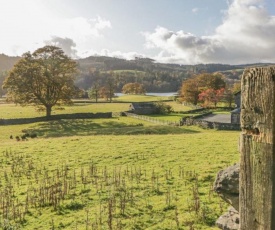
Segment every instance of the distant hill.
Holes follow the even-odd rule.
[[[199,72],[203,71],[210,72],[223,71],[235,69],[239,69],[241,67],[236,65],[214,64],[209,64],[187,65],[174,64],[164,63],[156,63],[153,59],[147,58],[137,58],[133,60],[128,60],[117,58],[101,56],[92,56],[77,60],[79,64],[80,69],[84,71],[92,68],[93,69],[108,71],[113,70],[133,70],[148,71],[146,70],[153,71],[186,71]]]
[[[4,54],[0,54],[0,70],[1,72],[4,71],[10,70],[13,66],[20,58],[21,57],[11,57]]]
[[[149,58],[137,58],[133,60],[127,60],[113,57],[101,56],[92,56],[75,60],[78,62],[80,70],[87,71],[92,69],[96,69],[100,71],[125,70],[133,70],[148,71],[146,70],[154,71],[186,71],[199,72],[203,71],[208,72],[221,72],[231,70],[235,70],[247,68],[248,67],[273,65],[270,63],[262,63],[248,64],[238,65],[216,64],[208,64],[186,65],[175,64],[163,63],[158,63],[154,60]],[[4,54],[0,54],[0,71],[10,70],[13,66],[21,57],[14,57],[8,56]]]
[[[76,60],[78,61],[80,70],[84,72],[96,70],[101,71],[131,70],[140,71],[157,71],[180,72],[190,72],[195,73],[206,72],[210,73],[217,72],[222,72],[226,75],[231,75],[230,71],[241,73],[245,68],[251,67],[260,66],[265,66],[272,65],[272,63],[264,63],[246,64],[240,65],[218,64],[214,63],[210,64],[183,65],[178,64],[160,63],[155,62],[155,60],[148,58],[137,58],[133,60],[127,60],[118,58],[102,56],[91,56],[86,58]]]
[[[162,63],[158,63],[154,60],[149,58],[136,58],[133,60],[127,60],[118,58],[103,56],[92,56],[76,60],[78,64],[79,72],[75,82],[78,87],[86,90],[92,87],[96,83],[103,86],[111,75],[115,77],[117,88],[117,92],[120,92],[124,84],[132,82],[138,82],[143,84],[148,92],[175,92],[179,89],[183,81],[198,73],[205,72],[211,73],[216,72],[220,72],[224,74],[229,84],[232,84],[240,80],[240,76],[245,68],[257,66],[263,66],[272,65],[269,63],[262,63],[238,65],[214,64],[208,64],[186,65]],[[16,62],[21,58],[19,57],[10,57],[4,54],[0,54],[0,80],[0,85],[3,81],[5,76],[4,72],[11,69]]]

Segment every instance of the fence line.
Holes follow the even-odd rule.
[[[165,120],[161,120],[156,118],[148,117],[150,116],[139,115],[132,113],[124,112],[125,115],[129,117],[133,117],[133,118],[146,121],[162,125],[176,126],[180,126],[180,122],[176,122]]]

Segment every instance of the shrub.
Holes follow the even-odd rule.
[[[155,104],[154,102],[156,109],[156,113],[159,114],[165,114],[173,112],[173,108],[169,105],[168,105],[163,102],[156,102]]]
[[[77,201],[72,201],[71,203],[66,205],[65,208],[73,211],[75,210],[79,210],[84,208],[84,205],[81,203]]]

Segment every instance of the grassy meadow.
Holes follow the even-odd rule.
[[[119,112],[128,110],[129,108],[130,103],[76,103],[72,106],[65,106],[64,105],[62,109],[56,108],[54,106],[52,114],[62,114],[67,113],[65,114],[80,113],[87,113],[110,112]],[[38,117],[45,116],[45,111],[39,112],[36,111],[34,107],[30,106],[21,107],[21,106],[13,104],[0,104],[0,119],[2,118],[6,119],[15,118],[23,118]]]
[[[125,111],[129,110],[129,105],[130,107],[131,102],[137,102],[144,101],[142,102],[156,101],[160,101],[164,98],[167,99],[167,97],[161,97],[141,95],[126,95],[117,98],[112,103],[104,102],[96,103],[92,103],[92,101],[77,101],[71,106],[63,106],[61,110],[59,107],[53,107],[53,111],[52,114],[59,114],[86,113],[111,112],[118,112]],[[0,119],[20,118],[24,118],[37,117],[46,116],[44,111],[40,112],[36,111],[34,107],[30,106],[24,106],[24,107],[17,105],[13,104],[9,104],[2,102],[4,103],[0,103]],[[174,111],[186,111],[191,109],[190,107],[182,105],[174,101],[167,101],[165,103],[173,107]]]
[[[141,102],[139,101],[148,102],[155,101],[170,100],[171,97],[169,96],[162,96],[146,95],[123,95],[116,98],[114,98],[114,102]]]
[[[0,222],[2,228],[11,229],[146,229],[150,230],[173,229],[217,229],[214,225],[216,219],[227,209],[227,205],[211,190],[217,172],[221,169],[238,161],[239,157],[237,146],[239,133],[232,131],[205,130],[195,127],[181,127],[161,126],[127,117],[115,117],[109,119],[63,120],[20,125],[0,126],[1,143],[0,148]],[[120,111],[127,103],[101,103],[70,106],[62,111],[57,110],[58,113]],[[14,105],[0,104],[1,117],[9,118],[39,116],[31,107],[19,107]],[[19,136],[26,132],[36,133],[38,138],[30,138],[26,141],[10,139],[10,135]]]

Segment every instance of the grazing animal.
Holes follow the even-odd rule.
[[[33,133],[31,134],[30,135],[31,138],[36,138],[37,136],[37,134],[35,133]]]

